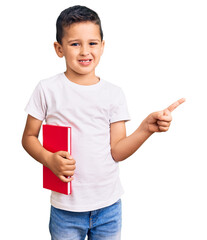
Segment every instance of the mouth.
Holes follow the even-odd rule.
[[[84,66],[88,66],[92,61],[92,59],[80,59],[82,60],[78,60],[80,64]]]
[[[92,59],[82,59],[84,60],[79,60],[79,62],[87,63],[92,61]]]

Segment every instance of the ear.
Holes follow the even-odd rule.
[[[105,45],[105,41],[103,40],[101,43],[101,56],[103,54]]]
[[[62,45],[60,43],[56,42],[54,42],[54,47],[57,55],[61,58],[64,56],[63,51]]]

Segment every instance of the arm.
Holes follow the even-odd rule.
[[[118,162],[124,160],[130,156],[135,152],[139,149],[138,148],[153,134],[150,132],[146,131],[142,128],[142,124],[130,135],[126,138],[126,133],[125,122],[123,121],[119,121],[121,122],[116,122],[111,124],[111,128],[110,132],[111,138],[111,151],[113,159]]]
[[[124,121],[116,122],[111,124],[110,134],[111,140],[111,150],[112,156],[115,161],[120,161],[124,160],[130,156],[136,151],[137,151],[142,144],[155,132],[165,132],[169,130],[170,124],[172,120],[171,112],[181,104],[185,101],[185,99],[181,99],[176,102],[169,106],[169,107],[162,111],[151,113],[141,124],[130,136],[126,137],[126,130]]]
[[[74,174],[75,166],[75,160],[70,156],[68,152],[63,151],[55,152],[57,153],[52,153],[46,150],[41,144],[38,139],[39,133],[42,123],[43,122],[39,120],[29,115],[28,115],[26,124],[22,139],[22,145],[27,152],[36,160],[42,164],[50,169],[55,175],[59,177],[62,181],[67,182],[71,181],[74,178],[67,178],[67,176],[71,176]]]

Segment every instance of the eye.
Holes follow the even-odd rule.
[[[72,43],[71,46],[79,46],[79,43]]]
[[[99,44],[96,42],[90,42],[90,44],[91,46]]]

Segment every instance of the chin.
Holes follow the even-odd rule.
[[[77,71],[78,74],[83,75],[87,75],[93,72],[94,72],[94,68],[92,69],[86,69],[79,71]]]

